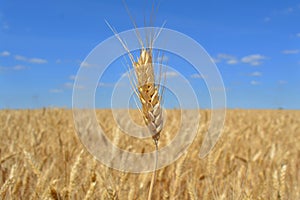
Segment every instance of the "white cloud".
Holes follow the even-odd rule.
[[[257,66],[262,64],[262,61],[266,59],[266,57],[262,55],[258,54],[254,54],[246,56],[241,59],[242,62],[245,63],[249,64],[253,66]]]
[[[228,60],[229,59],[234,59],[234,56],[227,54],[221,54],[223,53],[219,54],[218,53],[217,58],[222,59]]]
[[[73,88],[74,83],[68,82],[64,84],[65,89],[66,88],[70,88],[69,89]]]
[[[16,55],[14,56],[15,60],[27,62],[37,64],[43,64],[47,63],[47,60],[39,58],[27,58],[24,56],[18,55]]]
[[[169,71],[165,73],[166,77],[172,78],[170,77],[178,77],[179,75],[177,72],[173,71]]]
[[[285,9],[281,12],[284,14],[289,14],[293,12],[294,10],[294,8],[292,7],[290,7]]]
[[[295,4],[289,7],[287,7],[283,9],[275,11],[275,13],[273,14],[280,15],[290,15],[290,14],[298,12],[300,7],[298,3],[298,5]]]
[[[100,82],[98,83],[98,87],[113,87],[116,85],[114,83],[110,83]],[[120,85],[119,83],[118,86]]]
[[[43,64],[47,63],[47,60],[39,58],[32,58],[28,60],[28,62],[36,64]]]
[[[15,60],[23,61],[27,61],[27,58],[23,56],[19,55],[16,55],[14,56]]]
[[[5,57],[10,56],[10,52],[6,51],[4,51],[0,53],[1,58],[2,57]]]
[[[298,54],[300,51],[297,49],[293,49],[295,50],[283,50],[282,53],[285,54]]]
[[[215,63],[219,63],[221,61],[219,59],[215,58],[211,58],[211,61]]]
[[[225,63],[232,65],[233,64],[237,64],[238,62],[239,61],[235,59],[231,59],[229,60]]]
[[[17,71],[27,69],[27,67],[22,65],[17,65],[13,67],[12,66],[12,70],[13,70]]]
[[[57,58],[55,61],[56,64],[65,64],[72,65],[76,64],[77,65],[81,65],[82,62],[79,60],[65,59]]]
[[[92,67],[94,65],[85,61],[84,61],[79,64],[83,67]]]
[[[65,88],[69,89],[73,89],[74,85],[74,83],[70,82],[66,82],[64,85]],[[80,85],[78,85],[77,84],[76,89],[84,89],[84,86]]]
[[[255,72],[254,72],[248,75],[253,76],[259,77],[257,76],[262,76],[262,73],[257,71]]]
[[[70,75],[69,78],[71,80],[75,80],[76,79],[76,75]]]
[[[212,60],[216,63],[224,61],[226,61],[226,63],[230,65],[235,64],[239,63],[238,62],[238,61],[235,56],[229,54],[225,54],[221,53],[219,54],[218,54],[216,58],[212,58]]]
[[[278,83],[278,84],[282,85],[287,84],[287,81],[283,80],[279,80]]]
[[[90,64],[86,62],[82,62],[81,65],[83,67],[89,67],[90,65]]]
[[[196,74],[192,74],[191,77],[191,78],[196,79],[203,79],[204,78],[201,74],[195,73]]]
[[[62,93],[64,91],[61,89],[52,89],[48,91],[51,93]]]
[[[29,69],[28,67],[21,65],[14,65],[16,66],[8,67],[0,66],[0,71],[19,71]]]
[[[231,90],[227,87],[211,87],[210,90],[218,92],[228,91]]]
[[[260,85],[260,82],[253,80],[249,83],[252,85]]]

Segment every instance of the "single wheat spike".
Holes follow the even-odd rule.
[[[136,76],[138,81],[137,86],[139,94],[139,98],[142,105],[142,112],[145,123],[150,131],[153,139],[156,143],[159,139],[163,124],[162,115],[162,110],[160,104],[160,100],[158,92],[158,88],[155,84],[154,73],[152,58],[152,49],[144,49],[143,47],[140,53],[140,56],[137,62],[133,63]]]
[[[130,78],[131,86],[138,88],[138,95],[142,105],[142,110],[144,121],[151,133],[156,146],[159,139],[163,124],[162,114],[162,110],[160,104],[161,99],[159,95],[159,91],[158,87],[155,83],[155,79],[153,65],[152,48],[154,41],[152,36],[150,39],[150,47],[145,49],[143,42],[141,38],[138,30],[136,32],[138,36],[139,41],[142,48],[141,49],[140,56],[136,63],[133,57],[125,42],[119,36],[114,28],[106,21],[107,24],[113,32],[129,55],[130,60],[134,68],[134,69],[138,83],[136,83]]]
[[[0,191],[0,195],[1,199],[5,199],[6,193],[9,188],[9,187],[13,185],[15,181],[15,172],[17,167],[16,163],[14,166],[13,164],[12,170],[11,168],[10,174],[8,178],[2,186],[1,185]]]
[[[279,195],[281,200],[287,199],[286,198],[286,185],[285,187],[286,181],[286,175],[287,165],[283,164],[280,171],[280,178],[279,182],[280,180]]]
[[[107,188],[106,190],[108,199],[111,200],[118,200],[119,199],[116,191],[112,188]]]
[[[158,141],[160,137],[160,133],[162,129],[163,123],[162,114],[162,110],[160,104],[160,100],[158,92],[158,88],[155,84],[155,80],[154,73],[152,58],[152,49],[150,48],[146,49],[142,48],[137,62],[134,62],[133,65],[136,75],[137,81],[138,95],[142,106],[141,113],[142,111],[144,121],[150,132],[155,143],[156,150],[156,154],[155,169],[152,177],[149,191],[148,200],[152,199],[152,193],[154,185],[156,174],[157,163],[158,155]]]
[[[94,192],[96,184],[98,183],[96,182],[91,182],[88,190],[84,198],[84,200],[87,200],[92,199],[92,196]]]
[[[35,175],[36,174],[39,178],[41,175],[41,173],[38,167],[31,154],[28,152],[24,150],[23,151],[24,155],[28,162],[31,168]]]
[[[193,178],[193,180],[188,181],[187,186],[187,190],[189,197],[189,199],[193,200],[197,200],[198,199],[197,195],[198,196],[196,193],[195,182],[195,178]]]
[[[77,178],[79,177],[80,171],[80,166],[83,156],[84,151],[82,149],[79,154],[78,154],[75,162],[72,167],[70,174],[70,177],[68,191],[72,198],[73,193],[75,189],[78,184],[77,183]]]
[[[57,200],[62,200],[62,198],[59,192],[53,185],[54,184],[50,184],[49,191],[48,190],[49,194],[48,194],[50,198],[50,199]]]

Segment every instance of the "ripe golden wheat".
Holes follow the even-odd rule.
[[[300,199],[300,173],[299,169],[300,157],[300,111],[252,110],[228,110],[224,131],[220,140],[208,158],[202,159],[198,158],[199,149],[209,125],[210,111],[201,110],[202,121],[196,138],[185,154],[175,162],[168,166],[157,171],[157,177],[152,195],[152,199],[227,199],[231,200],[246,199],[269,199],[273,200],[290,199]],[[63,109],[42,109],[40,110],[0,110],[0,198],[5,200],[16,199],[58,199],[62,200],[85,199],[120,199],[141,200],[147,199],[149,186],[152,178],[150,174],[135,174],[120,172],[109,168],[94,160],[83,147],[76,135],[73,123],[72,111]],[[117,147],[133,152],[150,152],[154,150],[152,138],[138,140],[119,131],[120,137]],[[179,127],[179,122],[182,114],[177,110],[166,110],[168,118],[165,123],[162,134],[168,136],[159,138],[160,148],[169,144]],[[111,112],[106,110],[97,110],[96,112],[99,123],[107,132],[107,136],[112,142],[118,129]],[[131,111],[136,120],[141,120],[138,115],[138,111]]]
[[[158,141],[163,124],[162,113],[158,91],[158,88],[155,83],[152,54],[152,49],[142,49],[139,58],[137,62],[133,63],[138,83],[137,87],[139,92],[139,98],[142,105],[142,111],[144,120],[150,131],[153,139],[156,143]]]

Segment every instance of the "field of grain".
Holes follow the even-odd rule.
[[[173,164],[158,170],[153,192],[153,199],[275,199],[300,199],[300,111],[270,110],[228,110],[222,136],[213,150],[205,160],[198,157],[200,146],[209,121],[209,111],[200,111],[202,118],[197,137],[186,153]],[[59,109],[42,109],[38,110],[0,110],[0,199],[135,199],[146,199],[151,179],[151,173],[139,174],[126,173],[111,169],[94,160],[92,156],[87,152],[79,140],[76,134],[71,110]],[[127,136],[118,130],[110,112],[106,110],[99,110],[97,113],[99,122],[107,132],[107,136],[119,147],[133,152],[145,152],[154,150],[152,139],[140,140]],[[179,111],[172,110],[168,116],[168,121],[161,136],[160,146],[165,145],[173,136],[168,133],[174,133],[178,129]]]

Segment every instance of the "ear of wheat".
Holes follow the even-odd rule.
[[[160,106],[159,90],[158,87],[155,83],[153,64],[152,57],[152,49],[146,49],[142,48],[140,54],[138,61],[133,63],[134,68],[138,82],[136,87],[138,88],[139,96],[140,101],[142,105],[142,112],[145,123],[149,130],[152,135],[153,140],[154,140],[156,144],[159,139],[163,124],[161,104]]]
[[[126,45],[124,41],[120,37],[115,29],[106,21],[105,21],[122,45],[127,52],[131,62],[131,64],[134,68],[136,78],[137,82],[128,74],[129,79],[132,87],[139,99],[141,103],[142,107],[140,110],[142,113],[144,121],[148,128],[156,145],[160,137],[160,133],[163,127],[163,120],[162,115],[161,102],[163,94],[163,89],[161,95],[159,94],[160,88],[155,82],[155,78],[153,56],[152,47],[154,42],[153,38],[158,38],[158,34],[154,37],[146,38],[151,43],[146,48],[143,42],[142,38],[138,38],[139,42],[141,46],[140,54],[136,62],[134,57]],[[138,30],[135,25],[137,35],[140,37]],[[162,78],[161,69],[159,79]],[[135,91],[137,88],[138,92]],[[160,84],[161,80],[159,80]]]

